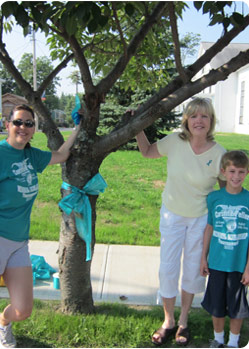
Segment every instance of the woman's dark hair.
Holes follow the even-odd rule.
[[[29,107],[29,106],[25,104],[20,104],[22,105],[18,105],[13,108],[10,113],[8,119],[8,121],[12,121],[11,120],[15,112],[18,111],[24,110],[30,112],[34,120],[35,118],[35,117],[33,109]]]

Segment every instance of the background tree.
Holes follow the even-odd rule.
[[[6,81],[2,86],[2,94],[9,93],[19,95],[25,97],[22,90],[13,78],[13,77],[3,65],[4,64],[0,63],[0,77]],[[29,53],[24,53],[17,67],[25,80],[33,87],[33,55]],[[45,98],[44,102],[48,109],[52,110],[55,109],[59,109],[59,99],[56,95],[56,88],[59,84],[60,78],[56,77],[51,82],[46,89],[44,94]],[[54,68],[50,60],[45,56],[37,58],[37,81],[38,87],[44,79],[54,70]]]
[[[0,74],[1,78],[5,81],[3,85],[2,86],[2,94],[10,93],[18,95],[22,95],[20,93],[20,88],[19,90],[18,86],[13,78],[9,72],[5,68],[1,62],[0,64]]]
[[[47,87],[44,91],[44,102],[47,108],[51,110],[55,109],[59,109],[59,100],[56,94],[56,88],[59,84],[60,78],[56,76]],[[33,54],[29,53],[24,53],[22,56],[20,61],[18,65],[18,68],[21,73],[23,78],[33,87]],[[45,79],[54,69],[50,59],[45,56],[37,57],[36,62],[37,78],[37,86],[39,87]],[[20,91],[19,95],[23,95],[23,91]]]
[[[74,127],[74,124],[71,115],[71,113],[75,106],[75,96],[73,95],[65,95],[63,92],[61,96],[59,99],[59,109],[64,111],[66,114],[66,122],[68,123],[69,127]],[[82,99],[82,96],[81,97]]]
[[[197,45],[199,45],[200,41],[200,34],[187,33],[180,41],[181,49],[181,54],[182,64],[185,65],[186,65],[186,60],[189,58],[194,57],[197,51]]]
[[[130,89],[126,90],[118,87],[113,87],[106,97],[105,102],[101,108],[100,113],[99,125],[96,133],[101,136],[105,135],[113,131],[117,123],[128,108],[135,110],[141,105],[151,98],[156,93],[155,89],[147,90],[143,90],[139,88],[135,90]],[[149,140],[152,143],[165,136],[166,132],[178,127],[180,124],[180,115],[172,111],[155,120],[153,124],[146,128],[146,133]],[[138,150],[135,139],[131,139],[128,143],[124,144],[120,149]]]
[[[71,78],[72,83],[75,84],[76,89],[75,90],[76,94],[78,94],[78,86],[81,82],[80,74],[78,70],[76,70],[72,72],[68,77],[70,80]]]
[[[51,118],[49,111],[41,101],[41,95],[58,73],[72,58],[77,62],[85,92],[82,102],[84,113],[79,134],[66,165],[62,167],[62,177],[64,181],[80,189],[97,173],[104,158],[134,137],[138,132],[152,124],[156,120],[172,111],[177,105],[209,86],[227,78],[229,74],[249,63],[249,50],[241,53],[219,68],[211,71],[198,80],[193,80],[194,76],[240,33],[249,25],[249,17],[237,13],[232,8],[232,14],[226,15],[225,8],[233,6],[232,2],[198,2],[197,7],[210,14],[210,21],[223,24],[224,34],[202,57],[185,69],[182,65],[179,39],[176,22],[184,7],[184,2],[81,2],[48,2],[44,1],[26,2],[4,2],[1,7],[1,29],[11,30],[9,16],[14,16],[16,22],[24,28],[24,33],[27,33],[29,23],[35,23],[47,36],[52,58],[59,58],[61,63],[41,83],[37,91],[33,91],[30,83],[26,81],[16,68],[5,47],[0,32],[0,60],[22,90],[26,98],[44,122],[43,130],[48,138],[48,144],[51,149],[57,149],[63,141],[62,136]],[[63,213],[59,247],[59,263],[61,287],[61,307],[64,312],[92,312],[94,308],[90,276],[91,261],[85,262],[86,252],[85,243],[79,238],[75,226],[74,213],[69,216]],[[115,84],[125,89],[155,87],[156,93],[137,108],[133,117],[128,113],[123,114],[112,131],[104,136],[97,136],[101,104],[105,103],[105,97]],[[95,236],[96,202],[97,196],[89,195],[92,209],[92,252],[94,252]],[[178,74],[172,81],[169,72],[176,67]],[[165,33],[172,35],[173,41],[166,41]],[[98,82],[94,82],[93,76],[99,76]],[[62,190],[63,197],[70,192]]]

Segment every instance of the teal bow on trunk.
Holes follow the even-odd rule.
[[[60,208],[69,216],[73,211],[75,217],[76,227],[78,234],[82,240],[84,240],[86,244],[86,261],[91,260],[91,252],[92,230],[92,214],[91,205],[87,194],[92,195],[98,195],[104,192],[107,185],[105,181],[102,176],[98,173],[88,181],[82,190],[65,182],[62,183],[62,188],[66,190],[71,189],[71,193],[63,198],[59,203]]]

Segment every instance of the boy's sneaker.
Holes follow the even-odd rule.
[[[210,343],[209,348],[224,348],[224,345],[218,342],[217,340],[213,339],[214,340],[210,340]]]
[[[0,326],[0,348],[15,348],[16,346],[16,341],[14,336],[12,332],[12,328],[11,323],[6,326]]]

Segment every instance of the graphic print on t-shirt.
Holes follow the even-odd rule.
[[[233,206],[229,205],[217,205],[215,211],[215,217],[216,219],[213,234],[213,236],[218,238],[218,243],[223,245],[224,249],[232,250],[238,245],[240,240],[244,240],[247,239],[248,233],[248,229],[249,211],[247,207],[242,205]]]
[[[22,183],[17,185],[17,191],[22,194],[22,197],[28,201],[32,199],[33,197],[37,195],[38,191],[38,187],[37,176],[31,163],[30,162],[29,158],[26,159],[20,162],[13,163],[11,167],[13,173],[17,182]],[[34,183],[33,185],[31,184]]]

